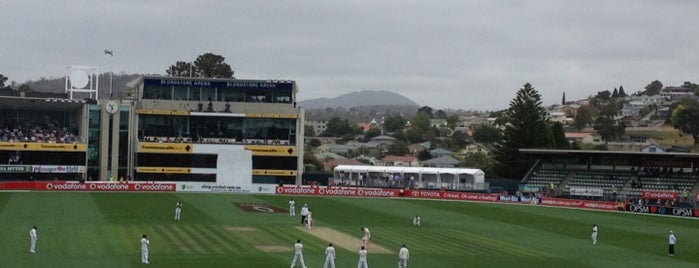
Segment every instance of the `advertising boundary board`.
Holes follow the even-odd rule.
[[[617,203],[613,202],[594,201],[588,200],[570,199],[543,197],[539,199],[533,198],[523,198],[518,202],[511,198],[504,198],[497,194],[490,194],[466,192],[457,192],[434,190],[412,190],[373,188],[337,187],[287,186],[277,186],[275,190],[275,194],[280,195],[298,195],[321,196],[364,197],[395,198],[401,197],[406,198],[415,198],[445,200],[472,201],[487,202],[531,204],[532,201],[539,201],[532,203],[544,206],[582,209],[593,210],[618,211],[620,208]],[[691,217],[699,217],[699,209],[681,208],[673,208],[662,214]]]
[[[170,183],[138,182],[121,183],[109,182],[86,182],[82,183],[77,181],[13,181],[9,182],[0,182],[0,191],[16,191],[21,190],[44,191],[65,191],[88,192],[176,192],[176,183]]]

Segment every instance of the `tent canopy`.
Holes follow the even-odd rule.
[[[390,174],[398,173],[403,174],[407,173],[422,174],[449,174],[457,177],[461,174],[471,175],[474,179],[474,183],[483,183],[485,175],[483,171],[479,169],[465,168],[442,168],[420,167],[385,166],[372,166],[364,165],[366,166],[350,165],[339,165],[335,167],[334,172],[357,173],[392,173]]]

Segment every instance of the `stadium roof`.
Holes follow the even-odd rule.
[[[695,153],[667,152],[651,152],[629,151],[609,151],[587,150],[568,150],[546,149],[519,149],[520,153],[534,155],[554,155],[577,156],[600,156],[633,157],[640,157],[663,158],[699,158],[699,154]]]
[[[81,108],[87,102],[83,100],[73,100],[58,98],[42,98],[20,97],[14,97],[2,96],[0,99],[0,108],[6,109],[19,110],[51,111],[70,111]]]

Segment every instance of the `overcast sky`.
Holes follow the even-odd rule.
[[[318,0],[272,1],[114,0],[56,1],[4,0],[1,5],[0,26],[0,73],[18,82],[45,77],[63,77],[68,65],[95,65],[105,72],[165,74],[165,69],[178,60],[193,61],[198,55],[208,52],[223,55],[240,79],[292,79],[300,86],[299,99],[330,97],[361,90],[389,90],[403,95],[423,105],[439,108],[490,110],[507,108],[516,91],[528,81],[542,94],[545,105],[559,103],[564,91],[568,100],[578,99],[622,85],[627,93],[637,92],[655,78],[667,85],[679,85],[684,81],[699,82],[699,29],[696,18],[699,13],[699,1],[493,1],[440,0],[436,1],[348,1]],[[104,49],[114,50],[113,58],[103,54]]]

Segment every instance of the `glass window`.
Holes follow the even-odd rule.
[[[173,99],[176,100],[187,100],[188,98],[188,87],[180,86],[176,86],[173,91],[174,91]]]
[[[193,101],[200,101],[201,99],[201,88],[197,87],[193,87],[189,89],[189,96],[188,100]]]
[[[201,91],[201,100],[204,101],[215,101],[216,99],[216,88],[202,88]]]

